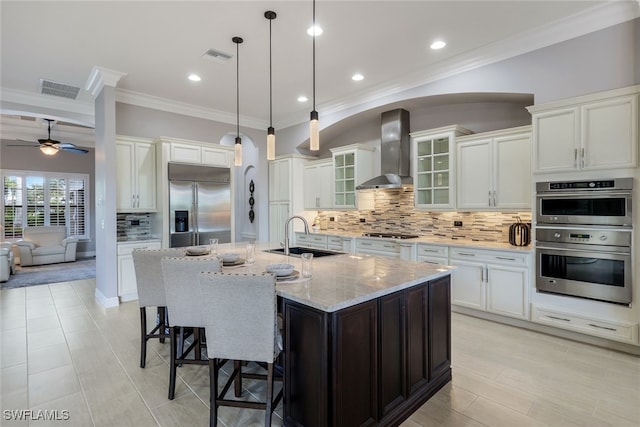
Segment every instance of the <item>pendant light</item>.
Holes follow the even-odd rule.
[[[234,152],[234,166],[242,166],[242,142],[240,137],[239,126],[239,44],[243,43],[243,39],[240,37],[233,37],[232,40],[236,45],[237,73],[237,110],[237,135],[235,139]]]
[[[269,104],[270,124],[267,130],[267,160],[275,160],[275,129],[273,128],[272,115],[272,22],[277,16],[275,12],[271,11],[266,11],[264,14],[265,18],[269,20]]]
[[[313,100],[313,109],[310,114],[310,151],[319,151],[319,138],[318,117],[318,113],[316,110],[316,75],[316,66],[315,62],[316,56],[316,51],[315,47],[316,43],[315,39],[316,37],[316,30],[315,32],[316,24],[315,0],[313,0],[313,29],[314,29],[312,37],[313,37],[313,88],[312,92]]]

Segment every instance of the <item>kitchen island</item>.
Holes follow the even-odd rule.
[[[284,423],[291,426],[322,426],[397,425],[417,409],[451,379],[450,267],[369,255],[343,254],[314,259],[313,276],[307,279],[277,282],[277,291],[284,320],[284,362],[285,368]],[[239,268],[234,271],[260,273],[268,263],[292,263],[297,270],[301,269],[301,258],[258,251],[254,265]],[[236,251],[242,254],[241,245],[237,244]]]

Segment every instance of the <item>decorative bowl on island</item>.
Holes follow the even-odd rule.
[[[222,259],[224,263],[233,263],[239,260],[240,256],[239,254],[235,253],[223,253],[219,255]]]
[[[282,263],[280,264],[268,264],[266,267],[266,271],[279,277],[288,276],[292,274],[294,270],[294,266],[291,264]]]

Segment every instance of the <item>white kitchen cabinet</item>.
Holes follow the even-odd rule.
[[[141,139],[118,137],[116,141],[117,180],[116,185],[116,207],[119,212],[156,212],[156,147],[153,142]]]
[[[639,341],[638,331],[639,327],[638,322],[619,321],[608,319],[604,319],[591,315],[587,315],[575,312],[559,307],[550,307],[536,304],[532,304],[532,321],[538,323],[612,340],[638,345]]]
[[[293,215],[300,214],[304,212],[303,185],[303,169],[305,162],[310,157],[297,155],[278,156],[275,160],[269,162],[269,242],[278,243],[284,240],[285,221]],[[303,231],[303,225],[301,221],[295,220],[291,223],[289,239],[294,239],[293,231]]]
[[[470,134],[469,130],[456,126],[449,126],[430,130],[411,133],[412,166],[412,172],[414,183],[414,203],[416,208],[443,209],[454,209],[456,200],[455,193],[456,189],[455,158],[455,141],[458,136]]]
[[[329,149],[332,152],[334,179],[333,203],[335,208],[340,208],[366,210],[373,210],[373,198],[366,198],[366,204],[364,198],[356,190],[356,186],[373,177],[374,175],[374,160],[373,155],[375,148],[359,144],[351,145]]]
[[[228,147],[223,146],[213,147],[209,144],[187,141],[182,141],[170,140],[170,161],[175,162],[199,164],[222,167],[230,167],[232,156]]]
[[[452,304],[477,310],[490,312],[495,314],[528,320],[529,314],[529,291],[530,255],[525,253],[498,252],[481,250],[458,248],[450,248],[450,264],[458,268],[452,274]]]
[[[289,202],[285,201],[286,202],[269,202],[269,225],[270,243],[272,244],[279,245],[279,243],[284,241],[285,233],[285,222],[291,215],[290,206],[291,206]]]
[[[433,264],[444,265],[448,265],[449,250],[448,246],[433,245],[421,243],[416,244],[416,258],[418,262],[424,262]]]
[[[327,240],[327,236],[320,234],[308,234],[296,232],[296,246],[301,246],[310,248],[321,249],[328,249]]]
[[[308,162],[304,167],[303,179],[304,187],[304,208],[309,210],[320,209],[331,209],[333,206],[333,163],[331,159],[326,160]]]
[[[119,242],[117,245],[117,259],[118,295],[121,303],[123,302],[137,299],[137,286],[132,253],[134,249],[160,249],[161,245],[160,240],[148,240],[150,241],[128,242]]]
[[[531,141],[530,126],[509,129],[462,137],[458,138],[457,149],[457,209],[487,210],[498,209],[529,209],[531,205],[531,166],[530,157]]]
[[[332,250],[348,253],[354,253],[354,238],[350,237],[342,236],[335,236],[329,235],[327,239],[327,249]]]
[[[566,172],[582,170],[593,170],[627,168],[637,167],[638,161],[638,101],[640,85],[604,92],[533,106],[528,108],[532,115],[533,133],[533,173]]]
[[[381,239],[356,238],[356,253],[379,255],[400,258],[401,254],[401,250],[400,246],[397,242]]]

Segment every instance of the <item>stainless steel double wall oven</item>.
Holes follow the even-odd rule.
[[[633,222],[632,201],[633,179],[629,178],[585,181],[553,182],[541,182],[536,184],[536,288],[541,291],[592,299],[621,304],[630,304],[632,299],[632,236]]]

